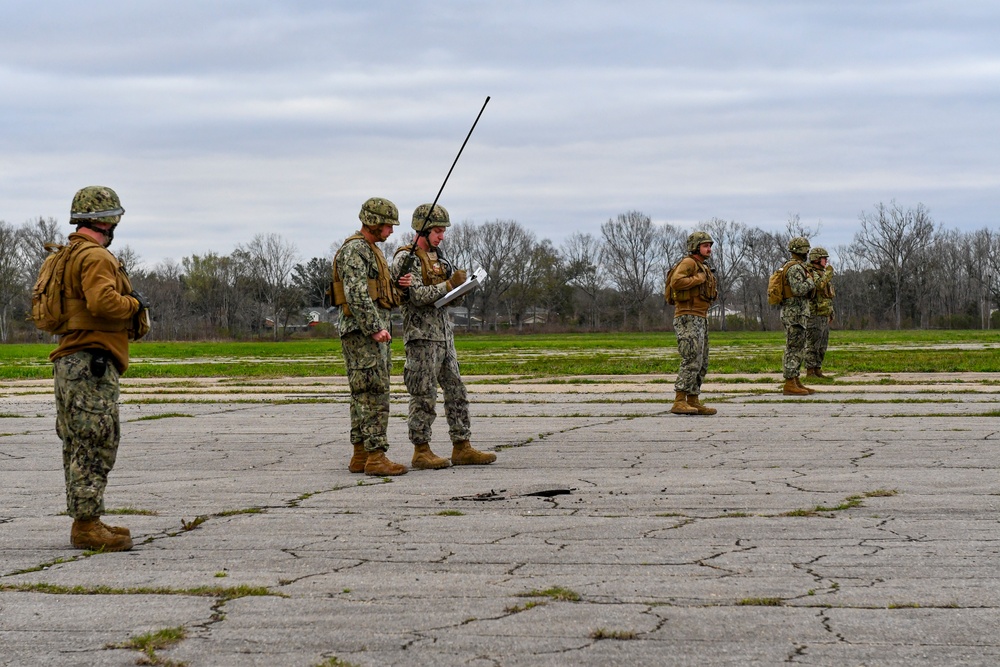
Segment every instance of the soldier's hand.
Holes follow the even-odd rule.
[[[147,297],[136,291],[132,291],[130,295],[133,298],[139,303],[139,310],[149,310],[151,305]]]
[[[834,273],[834,269],[832,265],[828,263],[825,269],[825,273],[832,276]]]
[[[412,282],[413,278],[411,273],[407,273],[398,279],[398,284],[400,287],[407,288],[412,286]]]
[[[388,330],[383,329],[370,336],[375,341],[381,343],[387,343],[391,342],[391,336]]]
[[[467,271],[459,269],[453,272],[451,277],[448,279],[447,284],[449,291],[454,288],[465,283],[467,279]]]

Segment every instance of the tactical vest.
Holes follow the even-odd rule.
[[[693,299],[696,294],[706,301],[713,302],[718,296],[717,284],[714,273],[708,265],[690,256],[682,259],[669,270],[665,283],[665,300],[672,305]],[[674,289],[671,285],[674,274],[681,264],[681,263],[690,257],[696,263],[696,274],[706,273],[706,281],[684,290]]]
[[[369,297],[380,307],[388,310],[399,304],[398,294],[391,280],[389,267],[380,249],[360,233],[358,233],[346,239],[340,250],[350,242],[356,240],[361,240],[368,244],[374,255],[378,268],[378,277],[374,279],[368,277],[367,284]],[[351,315],[343,285],[337,266],[337,261],[340,251],[339,249],[333,260],[333,278],[331,288],[334,305],[341,307],[345,315]]]
[[[440,257],[435,253],[436,260],[431,259],[429,253],[418,246],[413,251],[420,262],[422,285],[429,286],[446,282],[448,277],[445,262],[441,261]],[[398,248],[395,254],[397,255],[402,252],[408,253],[413,248],[412,244]]]

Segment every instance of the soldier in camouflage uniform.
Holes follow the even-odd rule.
[[[376,243],[386,240],[399,223],[397,206],[385,198],[370,198],[363,204],[359,216],[362,223],[361,230],[347,239],[334,257],[332,290],[335,304],[340,307],[338,325],[351,393],[350,413],[353,454],[349,464],[349,472],[380,476],[406,474],[407,467],[394,463],[385,456],[388,448],[387,431],[390,403],[390,311],[398,302],[398,292],[392,282],[386,260]],[[400,284],[407,286],[410,280],[404,279]]]
[[[394,257],[392,270],[394,276],[408,275],[412,278],[401,305],[402,310],[406,355],[404,381],[410,396],[408,422],[409,437],[414,446],[412,466],[418,469],[435,469],[447,467],[450,461],[434,454],[430,448],[438,384],[443,389],[445,414],[453,447],[451,465],[484,465],[496,461],[496,454],[479,451],[472,447],[467,390],[461,377],[455,347],[452,326],[445,310],[434,303],[452,289],[464,283],[468,277],[464,270],[454,268],[439,248],[451,220],[443,206],[424,204],[414,210],[411,227],[417,232],[416,243],[399,248]]]
[[[116,258],[107,249],[124,212],[117,194],[108,187],[90,186],[78,191],[72,200],[70,222],[77,230],[69,236],[69,244],[59,252],[68,252],[63,274],[63,300],[67,317],[57,347],[50,355],[54,368],[54,384],[57,413],[56,430],[63,443],[63,457],[68,515],[73,518],[70,542],[75,548],[121,552],[133,547],[129,529],[102,523],[101,516],[105,513],[104,494],[109,474],[114,465],[120,440],[119,379],[129,366],[129,342],[149,331],[138,324],[149,304],[142,295],[132,290],[128,277]]]
[[[831,377],[822,373],[822,365],[828,345],[830,325],[833,321],[835,312],[833,302],[835,294],[832,282],[834,269],[828,262],[829,255],[823,247],[814,247],[809,252],[808,257],[815,286],[813,297],[810,301],[810,313],[807,321],[806,332],[807,341],[806,345],[805,364],[808,377],[827,379]]]
[[[687,249],[690,254],[679,262],[670,272],[666,288],[668,301],[675,304],[673,324],[677,340],[681,363],[675,384],[676,397],[670,412],[685,415],[714,415],[718,411],[701,403],[699,397],[701,386],[708,369],[709,344],[707,315],[709,308],[718,295],[715,277],[706,260],[710,257],[714,241],[706,231],[696,231],[687,238]]]
[[[782,390],[784,395],[808,395],[816,392],[804,386],[799,378],[800,370],[805,355],[806,339],[806,325],[809,313],[809,302],[815,287],[815,282],[806,260],[810,245],[808,238],[796,237],[789,240],[788,249],[792,256],[789,262],[785,264],[783,275],[784,298],[780,305],[780,316],[786,331],[786,345],[783,357],[783,376],[785,380]]]

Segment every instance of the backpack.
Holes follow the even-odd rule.
[[[65,334],[65,326],[69,316],[65,308],[64,295],[65,286],[64,277],[66,265],[75,250],[79,247],[78,243],[63,245],[47,242],[43,247],[50,253],[43,262],[32,291],[30,318],[38,329],[53,334]]]
[[[788,268],[800,262],[796,260],[790,260],[772,273],[768,281],[767,290],[767,298],[769,305],[776,306],[780,305],[784,299],[791,296],[791,291],[787,281],[786,272]]]
[[[676,306],[677,301],[676,296],[676,292],[670,287],[673,274],[679,266],[683,259],[682,259],[669,268],[666,277],[664,296],[667,304],[674,306]]]

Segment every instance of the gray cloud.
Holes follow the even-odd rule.
[[[1000,178],[996,109],[1000,90],[1000,49],[995,45],[1000,9],[987,2],[475,2],[439,0],[420,2],[19,2],[0,27],[0,218],[16,223],[38,215],[65,218],[72,192],[84,185],[103,182],[119,190],[128,211],[122,237],[148,261],[231,248],[261,232],[279,231],[307,256],[326,253],[330,242],[353,231],[360,202],[372,195],[389,196],[405,212],[433,197],[486,94],[493,98],[442,199],[458,220],[516,219],[556,244],[572,231],[597,231],[602,222],[626,210],[641,210],[659,221],[689,227],[715,216],[778,230],[792,212],[811,225],[822,221],[821,239],[828,247],[851,241],[859,213],[877,202],[923,203],[945,225],[967,230],[995,224]]]

